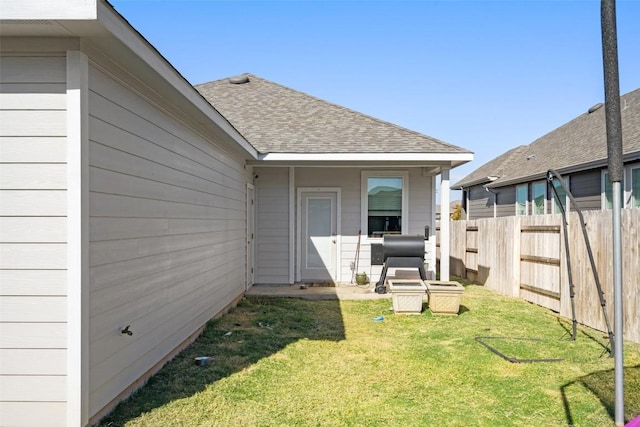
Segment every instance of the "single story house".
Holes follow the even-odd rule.
[[[1,426],[86,426],[95,423],[199,334],[206,322],[236,303],[253,283],[293,283],[297,281],[349,282],[360,229],[362,233],[359,269],[368,271],[375,281],[380,266],[371,266],[370,249],[385,233],[424,234],[427,268],[434,273],[436,178],[440,173],[443,206],[448,207],[450,169],[474,159],[469,151],[249,75],[203,84],[196,89],[105,0],[3,1],[0,10],[0,419]],[[447,252],[448,237],[444,229],[442,251]],[[448,264],[441,269],[448,278]]]
[[[198,91],[259,151],[259,159],[248,161],[253,171],[252,182],[256,192],[256,220],[255,282],[260,283],[291,283],[299,281],[321,281],[350,282],[352,275],[351,264],[356,261],[361,271],[365,271],[376,281],[382,266],[370,264],[371,243],[380,243],[384,234],[425,234],[427,269],[435,273],[435,176],[468,160],[471,154],[467,151],[432,138],[316,98],[250,74],[246,74],[195,86]],[[359,231],[361,247],[359,260],[355,260]],[[315,234],[312,245],[309,233]]]
[[[607,175],[607,150],[605,120],[605,110],[600,102],[578,117],[527,145],[514,148],[478,168],[456,183],[451,188],[463,190],[463,203],[468,219],[473,219],[519,215],[538,215],[553,214],[561,212],[552,190],[546,180],[546,172],[552,168],[562,175],[581,210],[611,209],[611,187]],[[622,206],[628,208],[640,208],[640,88],[621,97],[624,174]],[[564,205],[570,210],[567,197],[556,180],[555,184]]]

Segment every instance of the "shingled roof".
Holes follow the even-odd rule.
[[[490,181],[485,178],[492,175],[498,178],[486,185],[490,187],[497,187],[544,178],[548,169],[554,169],[562,173],[567,173],[597,167],[607,166],[607,151],[605,117],[605,109],[599,104],[589,109],[592,112],[587,112],[527,145],[512,149],[475,170],[451,187],[458,189]],[[625,159],[640,158],[640,88],[621,97],[621,107],[623,146],[623,155]]]
[[[470,153],[469,151],[436,139],[317,98],[250,74],[246,74],[194,86],[260,153],[443,153],[447,154]]]

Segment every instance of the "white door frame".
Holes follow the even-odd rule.
[[[255,277],[255,217],[255,185],[247,183],[246,200],[246,237],[247,241],[246,252],[246,291],[254,283]]]
[[[303,192],[336,192],[336,270],[334,280],[339,283],[342,279],[341,270],[341,187],[297,187],[296,200],[297,213],[296,222],[296,280],[300,282],[301,278],[302,241],[301,243],[302,203],[302,198],[301,196]]]

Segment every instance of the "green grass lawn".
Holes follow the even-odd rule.
[[[427,310],[418,316],[399,316],[390,311],[391,300],[353,301],[312,301],[292,299],[260,298],[245,299],[226,316],[211,322],[201,337],[190,347],[170,362],[140,390],[102,421],[102,426],[545,426],[605,426],[614,424],[614,361],[602,352],[608,343],[604,333],[581,327],[576,341],[567,341],[570,324],[550,311],[519,300],[502,297],[480,286],[466,285],[459,317],[433,317]],[[640,345],[625,343],[625,413],[627,421],[640,414]],[[564,361],[549,363],[509,363],[475,340],[477,336],[494,337],[483,340],[504,354],[520,359],[560,358]],[[195,356],[210,356],[214,358],[206,368],[194,365]],[[537,342],[510,338],[538,338]],[[372,320],[383,315],[384,321]]]

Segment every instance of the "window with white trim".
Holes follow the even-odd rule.
[[[362,213],[361,217],[362,233],[371,238],[380,238],[387,234],[398,234],[407,233],[408,223],[408,173],[393,171],[362,171],[361,204]]]
[[[569,212],[569,198],[567,194],[557,178],[553,178],[552,184],[556,190],[559,199],[565,212]],[[554,193],[551,197],[552,203],[552,214],[560,214],[561,212],[560,206],[557,201]],[[564,182],[567,188],[570,188],[570,181],[569,177],[565,177]]]
[[[526,216],[527,214],[528,184],[523,184],[516,187],[516,216]]]
[[[532,183],[532,215],[544,215],[546,212],[546,190],[547,186],[546,181],[540,181]]]

